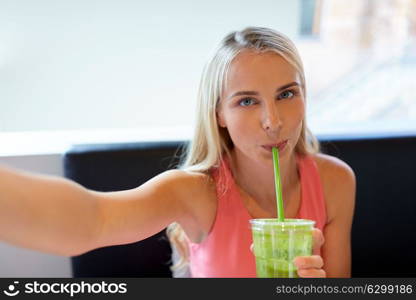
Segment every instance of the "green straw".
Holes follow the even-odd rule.
[[[284,211],[282,195],[281,182],[280,173],[279,156],[278,149],[274,147],[272,148],[273,160],[274,167],[275,187],[277,207],[277,213],[278,219],[280,222],[284,222]]]

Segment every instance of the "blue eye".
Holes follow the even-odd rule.
[[[254,99],[252,98],[246,98],[242,99],[240,102],[239,100],[239,105],[242,106],[249,106],[249,105],[254,103]]]
[[[293,91],[287,90],[289,91],[285,91],[283,92],[279,95],[279,99],[284,99],[293,98],[295,95]]]

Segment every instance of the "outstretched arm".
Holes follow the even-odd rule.
[[[119,244],[124,244],[142,240],[157,233],[173,222],[177,222],[182,223],[184,218],[187,216],[185,202],[188,196],[188,191],[192,188],[185,171],[177,170],[169,170],[153,178],[137,188],[130,190],[115,192],[91,192],[93,196],[99,204],[100,212],[101,226],[96,246],[100,247]]]
[[[129,243],[143,239],[161,230],[173,221],[180,221],[184,213],[182,208],[181,199],[185,190],[182,183],[185,172],[177,170],[166,171],[136,189],[118,192],[107,193],[91,191],[72,181],[62,178],[25,172],[0,166],[0,240],[18,246],[44,252],[67,256],[74,256],[102,246]]]
[[[90,248],[92,242],[98,231],[98,201],[83,187],[71,181],[62,178],[31,173],[4,167],[0,167],[0,240],[14,245],[44,252],[68,256],[78,254]]]

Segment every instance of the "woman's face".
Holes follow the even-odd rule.
[[[234,150],[239,154],[255,160],[270,161],[272,157],[271,152],[271,145],[279,144],[279,155],[282,161],[287,160],[293,152],[300,135],[305,112],[304,97],[301,85],[300,77],[296,69],[283,58],[277,54],[272,52],[261,53],[245,50],[234,59],[231,65],[218,108],[218,122],[221,127],[226,127],[234,145]]]

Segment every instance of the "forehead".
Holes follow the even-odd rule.
[[[274,86],[274,88],[294,81],[300,82],[299,75],[296,69],[280,55],[274,52],[266,52],[262,53],[246,50],[236,56],[232,62],[229,69],[225,86],[225,91],[229,91],[242,88],[247,89],[255,89],[260,83],[262,86],[269,84]]]

